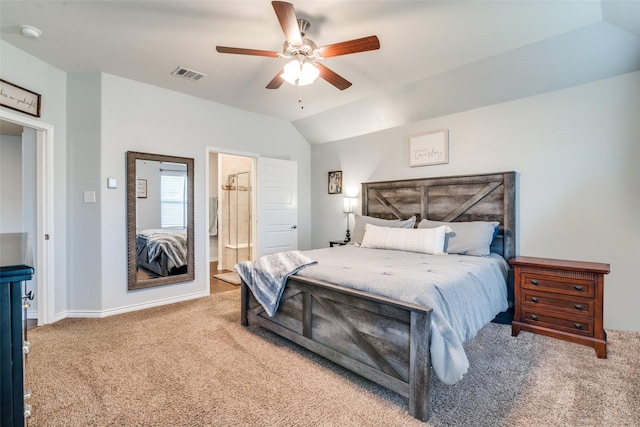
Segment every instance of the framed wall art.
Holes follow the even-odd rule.
[[[136,197],[139,198],[147,198],[147,180],[145,179],[137,179],[136,182]]]
[[[330,171],[328,174],[328,194],[342,194],[342,171]]]
[[[410,153],[409,163],[410,167],[430,165],[449,163],[448,146],[448,129],[442,129],[411,136],[409,138],[409,155]]]
[[[1,79],[0,80],[0,105],[18,111],[37,117],[40,117],[41,102],[41,95]]]

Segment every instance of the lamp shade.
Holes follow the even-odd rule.
[[[345,197],[344,200],[343,212],[346,213],[353,213],[354,198],[350,197]]]

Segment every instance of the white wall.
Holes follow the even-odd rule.
[[[19,232],[23,231],[22,189],[22,138],[18,136],[4,135],[0,135],[0,233]]]
[[[136,198],[137,224],[137,231],[148,229],[161,229],[161,197],[160,184],[161,180],[160,163],[156,161],[148,161],[136,160],[136,175],[138,179],[147,179],[147,197],[143,198]],[[184,170],[186,170],[186,163],[185,166]]]
[[[53,229],[44,231],[49,234],[51,239],[45,243],[44,236],[38,236],[40,243],[52,246],[55,266],[54,272],[55,276],[53,285],[54,313],[63,314],[67,306],[67,209],[67,175],[66,94],[67,88],[66,73],[16,48],[0,39],[0,53],[1,77],[5,80],[40,94],[42,98],[41,117],[24,116],[32,120],[36,120],[52,126],[54,130],[53,159],[53,203],[54,207],[53,220]]]
[[[100,74],[87,73],[68,75],[68,130],[67,153],[69,188],[67,214],[69,219],[68,228],[69,280],[68,287],[69,296],[66,311],[67,315],[78,315],[100,312],[102,305],[101,292],[103,271],[113,268],[113,264],[102,265],[101,260],[102,254],[100,225],[101,217],[101,207],[105,201],[100,197],[101,180],[99,174],[101,162],[101,124],[100,119],[101,109]],[[96,193],[96,203],[84,203],[84,191],[92,191]]]
[[[0,40],[0,62],[2,66],[2,78],[42,95],[41,122],[54,126],[53,175],[54,224],[52,230],[46,230],[52,239],[44,244],[54,245],[55,279],[53,285],[53,317],[106,315],[206,293],[208,230],[205,215],[206,188],[205,159],[206,147],[213,146],[297,161],[299,165],[300,217],[299,248],[311,247],[310,194],[310,147],[289,123],[106,74],[67,74]],[[196,281],[190,283],[171,285],[132,292],[127,291],[126,194],[126,151],[139,151],[182,156],[195,158]],[[85,204],[81,198],[85,190],[96,191],[96,204]],[[106,189],[106,177],[116,177],[119,183],[118,189]],[[71,132],[67,139],[67,110]]]
[[[640,71],[621,76],[551,93],[428,120],[405,126],[336,142],[312,146],[313,247],[327,247],[329,239],[344,237],[345,218],[342,212],[342,195],[327,195],[327,171],[342,170],[344,189],[359,188],[361,182],[514,170],[518,173],[517,200],[518,234],[517,253],[523,255],[611,263],[611,273],[605,277],[605,328],[640,331],[640,316],[636,315],[640,294],[636,269],[640,262],[640,141]],[[412,168],[408,167],[408,136],[442,128],[450,129],[450,160],[448,164]]]
[[[206,148],[211,146],[244,152],[258,153],[262,156],[284,158],[297,161],[299,165],[300,211],[301,232],[299,242],[300,248],[309,248],[311,240],[310,215],[310,196],[306,190],[310,185],[310,146],[289,123],[145,84],[107,74],[101,74],[100,164],[93,177],[99,184],[100,222],[92,224],[100,230],[102,275],[100,279],[102,299],[101,311],[114,312],[156,302],[206,293],[209,270],[208,248],[209,242],[206,208],[208,201],[206,190],[209,177],[205,170]],[[127,288],[126,195],[126,151],[138,151],[194,158],[195,226],[195,281],[128,292]],[[106,177],[116,177],[122,183],[116,191],[106,189]],[[78,265],[79,277],[88,272]],[[78,304],[73,310],[83,310]]]

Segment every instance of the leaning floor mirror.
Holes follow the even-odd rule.
[[[128,290],[134,290],[175,283],[194,280],[194,228],[193,177],[194,159],[156,154],[128,151],[127,156],[127,197],[128,237]]]

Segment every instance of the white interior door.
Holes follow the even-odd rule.
[[[257,190],[257,203],[258,213],[257,217],[258,235],[258,256],[274,253],[294,250],[298,249],[297,210],[297,162],[266,158],[258,158]]]

